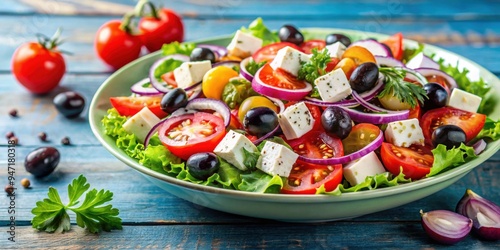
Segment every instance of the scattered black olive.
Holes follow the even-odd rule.
[[[171,113],[178,109],[186,106],[188,102],[188,98],[187,94],[184,89],[180,88],[176,88],[166,93],[163,97],[160,103],[160,106],[163,111],[170,114]]]
[[[38,134],[39,139],[43,142],[47,141],[47,134],[44,132],[42,132]]]
[[[297,45],[301,45],[304,41],[304,37],[302,33],[295,27],[292,25],[284,25],[278,30],[278,35],[280,39],[280,41],[285,42],[289,42]]]
[[[11,132],[6,133],[6,138],[9,139],[15,136],[15,135],[13,131],[9,131]]]
[[[18,111],[15,109],[13,109],[9,111],[9,115],[12,117],[17,117],[18,115]]]
[[[24,177],[21,181],[21,185],[25,188],[29,188],[31,184],[29,179],[25,178]]]
[[[448,93],[444,87],[437,83],[428,83],[423,86],[423,88],[426,92],[429,99],[425,99],[423,104],[421,108],[424,110],[428,110],[442,107],[446,106],[447,101],[448,97]]]
[[[245,115],[243,121],[243,125],[246,131],[250,134],[258,137],[262,137],[275,129],[278,124],[278,117],[275,111],[267,107],[257,107],[249,110]]]
[[[349,115],[346,111],[338,107],[332,106],[325,109],[321,116],[321,122],[323,127],[328,134],[334,135],[341,139],[345,139],[348,136],[352,129],[352,121]]]
[[[71,143],[69,137],[63,137],[61,141],[61,144],[66,145],[70,145]]]
[[[75,118],[79,116],[85,107],[85,100],[79,93],[72,91],[66,91],[68,92],[63,92],[55,96],[53,100],[53,103],[58,111],[63,115],[68,118]]]
[[[342,34],[330,34],[326,36],[325,41],[327,45],[333,44],[339,41],[347,47],[351,45],[351,39],[348,37]]]
[[[364,92],[373,88],[378,80],[379,76],[379,70],[377,64],[371,62],[367,62],[362,64],[355,68],[351,76],[349,81],[351,88],[359,93]]]
[[[447,149],[451,149],[454,147],[458,147],[462,144],[460,143],[465,143],[466,137],[466,135],[464,131],[459,127],[455,125],[442,125],[444,126],[440,126],[433,131],[432,136],[432,142],[434,147],[435,147],[439,144],[441,144],[445,145]]]
[[[6,193],[10,195],[11,194],[14,192],[14,187],[11,185],[6,185],[4,190],[5,190]]]
[[[55,148],[51,147],[40,147],[31,152],[26,156],[24,164],[27,172],[28,172],[39,178],[44,177],[52,173],[57,166],[60,160],[60,155],[59,151]]]
[[[194,49],[193,49],[190,55],[190,61],[199,61],[210,60],[212,64],[216,62],[216,56],[214,52],[208,48],[204,48],[198,47]]]
[[[9,144],[17,145],[19,143],[19,139],[15,136],[13,136],[8,139],[10,141]]]
[[[216,155],[212,153],[197,153],[190,156],[186,162],[186,166],[189,173],[194,177],[201,180],[205,180],[218,171],[220,166],[220,163]]]

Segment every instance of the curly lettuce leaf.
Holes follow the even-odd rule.
[[[271,176],[260,170],[257,170],[250,173],[245,174],[241,174],[242,182],[238,185],[238,189],[244,191],[263,193],[279,193],[283,185],[283,179],[277,175]]]
[[[140,143],[134,134],[129,134],[123,129],[123,125],[127,119],[125,116],[120,116],[116,109],[112,108],[107,111],[107,115],[102,119],[102,126],[103,124],[105,134],[115,139],[115,143],[117,147],[125,152],[129,156],[137,160],[143,159],[144,144]]]
[[[147,149],[145,149],[143,158],[139,160],[139,163],[157,172],[165,174],[170,174],[166,170],[170,164],[176,164],[181,163],[181,159],[174,155],[167,149],[163,145],[149,145]]]
[[[254,36],[263,40],[263,46],[264,46],[271,43],[277,42],[281,41],[280,40],[277,34],[269,30],[265,25],[262,19],[262,18],[259,17],[249,24],[248,28],[244,27],[241,27],[241,31],[245,33],[248,33]]]
[[[491,119],[488,117],[482,129],[476,137],[476,139],[489,138],[492,140],[496,140],[500,139],[500,120],[495,121]]]
[[[186,55],[189,56],[194,48],[196,48],[196,44],[195,43],[187,42],[180,43],[176,41],[173,42],[168,44],[164,44],[161,49],[163,54],[163,55],[180,54]]]
[[[447,150],[445,145],[440,144],[434,149],[432,151],[434,157],[434,161],[430,171],[426,176],[427,177],[434,176],[453,168],[478,157],[475,153],[473,148],[466,145],[462,143],[458,148],[454,147],[453,149]]]
[[[418,54],[424,51],[424,45],[423,43],[419,43],[417,48],[405,48],[403,52],[403,57],[402,62],[406,64],[407,62],[413,58]]]

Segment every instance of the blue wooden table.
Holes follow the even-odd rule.
[[[0,249],[57,248],[63,249],[92,248],[188,248],[354,248],[396,249],[437,248],[442,246],[429,239],[421,228],[419,210],[453,209],[467,187],[499,204],[500,200],[500,154],[495,155],[452,186],[423,199],[397,208],[348,220],[326,223],[294,224],[244,217],[211,210],[178,199],[150,183],[139,174],[117,160],[100,145],[90,130],[85,112],[79,119],[69,120],[59,115],[51,103],[54,94],[69,89],[82,93],[89,102],[100,85],[112,72],[96,58],[93,49],[94,34],[100,25],[131,10],[136,1],[130,0],[63,0],[3,0],[0,9],[0,133],[14,132],[20,140],[16,150],[16,166],[15,242],[9,242],[7,232],[11,217],[8,213],[9,201],[5,195],[0,195]],[[217,1],[160,1],[183,15],[186,31],[186,39],[190,40],[231,33],[261,15],[270,28],[276,29],[285,23],[291,23],[299,27],[331,27],[353,29],[390,34],[400,32],[407,38],[437,45],[472,59],[496,74],[500,76],[500,1],[474,1],[464,4],[457,1],[429,1],[373,0],[348,1],[339,4],[332,1],[253,1],[233,0]],[[70,232],[63,234],[51,234],[35,231],[30,223],[35,202],[45,197],[49,185],[65,192],[67,184],[82,172],[93,186],[114,191],[113,205],[119,209],[124,226],[123,230],[93,235],[74,225]],[[73,56],[66,56],[67,72],[60,87],[47,96],[33,96],[16,82],[10,70],[10,59],[14,50],[22,43],[35,38],[35,33],[51,34],[61,26],[68,41],[60,48],[73,52]],[[27,153],[38,147],[49,145],[58,148],[62,156],[57,171],[45,179],[35,179],[26,172],[22,164]],[[472,235],[453,247],[463,249],[500,249],[500,242],[485,242]],[[0,185],[7,184],[7,144],[3,139],[0,144]],[[32,189],[23,189],[18,182],[26,177],[32,181]],[[41,143],[37,136],[39,132],[47,132],[49,141]],[[8,111],[14,108],[19,111],[19,118],[9,118]],[[70,137],[72,145],[62,146],[60,141],[63,136]]]

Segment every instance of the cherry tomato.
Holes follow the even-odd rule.
[[[340,61],[341,60],[335,57],[331,57],[331,61],[327,64],[325,71],[328,72],[330,72],[334,70],[339,63]]]
[[[342,56],[342,60],[344,58],[350,58],[358,65],[368,62],[376,63],[376,60],[372,53],[366,49],[362,47],[358,46],[353,46],[347,48]]]
[[[350,154],[354,152],[358,151],[366,146],[373,141],[374,141],[381,131],[378,127],[372,124],[364,123],[360,123],[354,126],[353,126],[351,131],[346,138],[342,140],[342,144],[344,149],[344,154]]]
[[[444,77],[440,76],[432,75],[428,75],[430,76],[425,76],[428,82],[432,82],[437,83],[442,86],[444,87],[448,94],[448,97],[451,93],[450,86],[448,82]]]
[[[350,58],[342,58],[334,68],[335,69],[341,68],[345,74],[348,80],[350,77],[352,74],[352,73],[357,66],[354,60]],[[328,68],[328,65],[327,66]]]
[[[192,155],[196,153],[207,152],[213,152],[218,143],[222,140],[226,133],[225,127],[222,118],[205,112],[199,112],[192,114],[186,114],[171,118],[160,126],[158,134],[163,145],[167,147],[170,152],[179,157],[186,160]]]
[[[252,56],[255,62],[260,62],[265,61],[269,63],[273,60],[279,50],[287,46],[288,46],[297,50],[302,51],[302,49],[296,45],[292,43],[286,42],[279,42],[275,43],[269,44],[261,48],[255,52]]]
[[[408,148],[399,147],[389,143],[383,142],[381,148],[381,155],[382,161],[386,169],[394,175],[399,175],[401,166],[405,178],[410,178],[413,180],[417,180],[422,178],[430,172],[434,159],[431,151],[426,147],[417,145],[413,145]]]
[[[204,75],[202,83],[202,90],[205,97],[214,99],[221,100],[223,91],[225,86],[231,78],[237,77],[240,74],[231,68],[224,66],[218,66],[211,69]]]
[[[317,39],[319,40],[310,40],[306,41],[300,45],[300,46],[304,53],[308,54],[312,54],[312,50],[315,48],[319,51],[320,51],[326,47],[326,42],[325,40],[321,40]]]
[[[341,164],[333,165],[318,165],[304,162],[297,160],[292,169],[287,181],[284,185],[281,192],[289,194],[315,194],[317,188],[324,186],[326,191],[331,191],[335,189],[342,180],[343,170]],[[331,137],[324,132],[320,131],[313,131],[297,139],[289,141],[289,143],[297,154],[311,158],[330,158],[343,156],[343,149],[341,140]]]
[[[238,110],[237,116],[240,122],[242,123],[245,116],[247,112],[251,109],[258,107],[267,107],[273,110],[277,113],[278,113],[278,108],[272,101],[267,98],[263,96],[252,96],[247,98],[241,103],[241,104]]]
[[[12,57],[12,71],[18,82],[31,92],[35,94],[45,94],[57,87],[65,72],[66,68],[64,59],[55,46],[56,44],[52,44],[53,41],[47,41],[43,43],[32,42],[26,43],[17,48]],[[57,37],[55,42],[53,43],[57,43]]]
[[[466,143],[476,137],[483,127],[485,123],[486,119],[486,115],[477,113],[473,113],[462,110],[449,107],[441,107],[443,108],[434,109],[427,111],[422,117],[420,124],[427,144],[432,145],[431,140],[432,134],[435,129],[440,126],[445,125],[455,125],[461,128],[466,134]]]
[[[98,56],[101,60],[113,68],[117,69],[138,58],[140,55],[142,44],[140,37],[131,34],[121,27],[123,22],[119,20],[112,20],[102,25],[96,33],[95,42],[95,49]]]
[[[409,112],[409,116],[408,119],[417,118],[419,121],[422,114],[422,111],[420,106],[421,105],[417,103],[417,104],[414,108],[410,108]]]
[[[301,89],[307,87],[305,81],[299,79],[293,75],[279,68],[275,70],[271,67],[269,63],[264,65],[259,74],[260,79],[265,83],[273,86],[278,88],[291,89]]]
[[[387,39],[381,42],[389,47],[395,59],[402,60],[403,56],[403,37],[402,33],[396,33]]]
[[[139,22],[140,37],[143,43],[150,53],[151,52],[161,49],[162,45],[166,43],[170,43],[175,41],[182,42],[184,38],[184,28],[182,20],[180,16],[172,10],[164,8],[156,10],[157,17],[151,16],[143,17]]]
[[[166,117],[168,114],[163,111],[160,106],[161,101],[163,96],[142,96],[140,97],[111,97],[110,101],[113,107],[117,110],[120,115],[125,116],[132,116],[139,112],[143,108],[147,106],[157,117],[162,118]]]

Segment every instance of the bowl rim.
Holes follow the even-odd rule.
[[[257,199],[264,200],[268,202],[304,202],[311,203],[340,202],[367,199],[371,199],[405,193],[418,189],[431,186],[455,177],[466,174],[488,159],[500,149],[500,140],[489,142],[486,150],[479,155],[479,157],[436,176],[426,178],[409,183],[405,183],[400,185],[371,190],[364,190],[359,192],[343,193],[339,196],[333,195],[297,195],[249,192],[201,185],[182,180],[166,175],[160,173],[143,166],[120,150],[111,145],[103,138],[108,136],[103,133],[101,123],[102,116],[98,118],[96,114],[98,111],[98,101],[101,94],[114,77],[125,72],[130,68],[144,61],[149,60],[160,55],[162,51],[158,51],[142,57],[124,66],[109,76],[96,91],[89,107],[89,121],[91,129],[98,141],[113,155],[122,162],[143,174],[165,182],[171,185],[176,185],[193,190],[205,192],[213,194],[220,194],[232,197],[238,199]],[[500,84],[500,80],[492,73],[483,67],[471,60],[457,54],[434,45],[425,44],[424,51],[438,51],[445,54],[450,55],[478,69],[481,75],[487,74],[489,78],[493,80],[487,82],[492,86]],[[363,36],[373,36],[382,39],[390,36],[385,34],[346,29],[332,28],[316,28],[301,28],[301,30],[310,33],[329,33],[340,32],[352,35],[364,34]],[[230,34],[191,41],[198,44],[203,43],[212,43],[219,40],[229,39],[233,36]],[[413,47],[417,46],[418,42],[408,39],[404,39],[404,44]],[[500,103],[495,106],[500,108]]]

